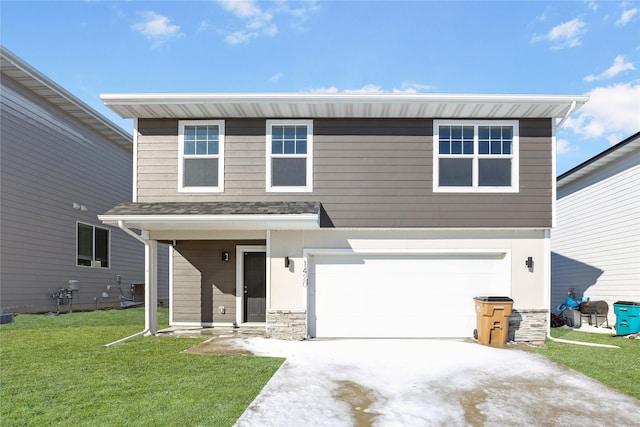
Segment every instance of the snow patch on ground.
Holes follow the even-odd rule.
[[[586,424],[622,425],[636,422],[640,413],[640,402],[617,392],[587,377],[554,364],[541,356],[513,348],[494,348],[469,342],[442,340],[363,339],[359,340],[317,340],[297,342],[255,338],[236,339],[235,344],[257,355],[287,357],[286,361],[262,392],[238,421],[237,426],[353,426],[355,422],[352,405],[338,398],[340,385],[347,380],[369,390],[375,401],[365,411],[375,414],[374,425],[388,426],[437,425],[485,425],[490,424],[531,425],[552,420],[570,425]],[[608,411],[588,409],[606,396]]]

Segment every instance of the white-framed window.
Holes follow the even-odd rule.
[[[89,224],[77,222],[77,247],[76,265],[84,267],[106,268],[110,268],[110,230],[105,228],[99,227]]]
[[[224,156],[225,122],[221,120],[190,120],[188,121],[179,121],[179,128],[178,139],[179,143],[178,182],[178,192],[224,192]]]
[[[266,192],[313,192],[313,120],[267,120],[266,125]]]
[[[433,192],[519,192],[519,122],[514,120],[498,121],[436,120],[434,124]]]

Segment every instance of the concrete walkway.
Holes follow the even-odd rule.
[[[257,355],[287,357],[285,363],[237,422],[237,426],[505,426],[625,426],[640,425],[640,401],[618,392],[581,374],[558,365],[541,356],[513,347],[497,349],[470,342],[439,340],[339,340],[291,342],[254,337],[237,337],[228,342],[232,346]]]

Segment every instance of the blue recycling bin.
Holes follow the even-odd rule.
[[[636,333],[640,333],[640,302],[619,301],[614,303],[614,312],[616,315],[616,335],[627,335]]]

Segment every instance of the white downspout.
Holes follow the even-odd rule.
[[[576,110],[577,103],[574,99],[571,104],[569,109],[563,118],[556,125],[556,129],[559,129],[574,111]]]
[[[141,235],[137,234],[130,229],[126,227],[125,222],[119,219],[118,224],[119,228],[145,245],[145,328],[140,332],[105,345],[103,347],[110,347],[141,335],[156,335],[158,330],[157,321],[157,303],[153,303],[157,300],[157,242],[148,238],[148,232],[143,231]]]

